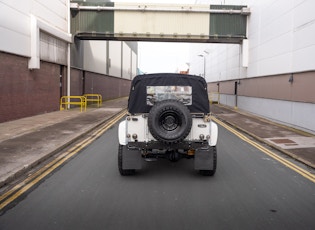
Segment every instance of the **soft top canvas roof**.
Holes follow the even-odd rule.
[[[209,105],[207,89],[207,84],[204,78],[199,76],[179,74],[169,73],[159,73],[157,74],[151,74],[139,75],[134,78],[131,83],[131,87],[130,92],[128,103],[128,112],[132,114],[143,113],[148,113],[153,106],[147,105],[147,86],[192,86],[192,105],[187,106],[191,113],[209,113]]]

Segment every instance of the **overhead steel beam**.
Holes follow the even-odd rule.
[[[116,33],[118,34],[108,33],[88,32],[81,31],[75,34],[78,39],[85,40],[105,40],[128,41],[144,41],[167,42],[176,42],[199,43],[222,43],[237,44],[241,44],[245,36],[233,36],[215,35],[211,36],[207,35],[199,35],[201,36],[193,35],[187,35],[165,34],[158,35],[150,34],[124,34]]]
[[[177,9],[167,8],[152,8],[149,6],[144,5],[132,6],[125,7],[109,6],[84,6],[80,5],[77,3],[71,3],[70,7],[72,10],[93,11],[133,11],[154,12],[163,12],[190,13],[188,12],[195,13],[202,13],[223,14],[233,14],[246,15],[250,15],[250,8],[245,7],[240,10],[230,9],[194,9],[193,7],[189,6],[181,6],[183,7]]]

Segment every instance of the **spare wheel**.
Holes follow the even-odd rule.
[[[148,116],[148,126],[151,133],[154,138],[164,143],[168,144],[177,143],[183,140],[189,133],[191,129],[192,123],[192,118],[189,110],[184,104],[179,101],[175,100],[165,100],[155,104],[151,109]]]

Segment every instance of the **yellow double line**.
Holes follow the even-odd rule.
[[[291,162],[276,154],[255,141],[251,140],[247,137],[221,121],[214,117],[212,117],[212,120],[219,124],[237,136],[241,139],[258,149],[266,154],[284,165],[289,168],[293,170],[301,175],[314,183],[315,183],[315,175],[305,170]]]
[[[2,195],[0,197],[0,211],[27,191],[56,169],[62,165],[68,160],[75,155],[81,150],[90,144],[99,137],[111,127],[126,114],[126,109],[105,123],[102,127],[97,130],[87,138],[76,144],[76,145],[60,155],[55,159],[31,175],[21,182],[19,183]]]

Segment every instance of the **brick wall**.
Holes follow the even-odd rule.
[[[216,82],[212,83],[207,83],[208,91],[208,93],[214,92],[218,92],[219,90],[219,84]]]
[[[82,95],[84,94],[83,89],[83,71],[76,69],[71,69],[71,74],[70,72],[71,80],[71,84],[70,95]],[[66,78],[65,80],[65,86],[66,84]],[[67,95],[65,90],[65,94],[63,95]],[[65,87],[66,89],[66,86]]]
[[[103,100],[105,100],[127,96],[129,95],[130,85],[131,81],[125,79],[107,76],[95,73],[90,72],[86,72],[85,75],[85,93],[94,93],[101,94],[103,98]]]
[[[0,122],[2,122],[20,118],[53,111],[58,110],[59,106],[59,65],[43,62],[41,64],[41,69],[37,70],[28,70],[28,58],[7,54],[0,51],[0,96],[1,100],[0,115]]]
[[[314,91],[315,79],[315,71],[309,71],[300,73],[284,74],[276,75],[260,77],[249,78],[225,81],[220,82],[218,87],[221,94],[234,95],[235,91],[235,81],[237,84],[237,96],[243,96],[257,98],[275,99],[276,100],[291,101],[309,103],[315,103],[315,95]],[[208,83],[208,91],[210,92],[216,89],[217,83]],[[292,83],[288,80],[292,78]]]
[[[58,64],[45,62],[41,62],[39,70],[28,70],[28,58],[0,52],[0,99],[1,103],[0,110],[0,122],[4,122],[21,118],[59,110],[59,102],[61,94],[67,96],[67,67],[63,67]],[[81,95],[84,93],[97,93],[101,94],[104,100],[112,99],[125,96],[128,96],[130,88],[130,80],[123,79],[85,71],[77,69],[71,69],[71,95]],[[62,74],[62,92],[60,92],[60,71]]]

